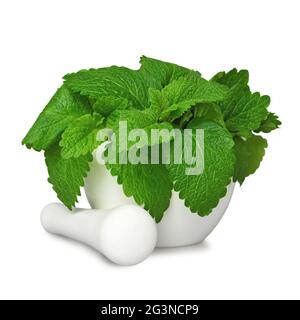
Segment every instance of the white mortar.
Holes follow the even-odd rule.
[[[171,199],[170,205],[161,221],[158,225],[158,247],[172,247],[189,245],[198,243],[204,240],[216,226],[224,214],[229,204],[234,188],[234,182],[228,185],[226,196],[221,199],[218,205],[208,217],[201,217],[194,213],[190,212],[189,208],[185,207],[183,201],[178,196],[178,192],[173,192]],[[117,183],[117,179],[111,175],[104,165],[101,165],[94,159],[91,165],[90,171],[85,181],[85,192],[88,200],[92,208],[97,209],[109,209],[120,205],[129,204],[135,204],[134,199],[126,197],[123,193],[122,186]]]

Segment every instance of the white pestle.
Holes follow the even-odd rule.
[[[131,265],[136,264],[144,260],[150,255],[157,243],[157,229],[156,224],[147,211],[136,205],[124,205],[109,210],[83,209],[75,209],[71,213],[64,205],[57,203],[51,203],[44,208],[41,213],[41,223],[45,230],[51,233],[65,236],[77,240],[94,248],[100,252],[110,260],[119,265]]]

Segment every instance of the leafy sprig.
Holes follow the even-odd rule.
[[[204,129],[204,171],[199,175],[185,175],[186,165],[173,163],[167,164],[106,164],[112,175],[117,176],[126,196],[132,196],[138,205],[143,205],[158,223],[168,207],[173,189],[177,191],[191,211],[203,216],[208,215],[226,193],[226,188],[231,180],[243,183],[245,178],[256,171],[265,153],[267,141],[257,133],[267,133],[279,127],[281,123],[276,115],[268,111],[270,101],[269,97],[250,90],[248,83],[249,79],[248,71],[234,69],[228,72],[220,72],[209,81],[204,79],[199,72],[169,63],[143,56],[140,61],[142,66],[137,70],[114,66],[106,68],[84,70],[64,76],[64,82],[41,113],[23,140],[23,144],[38,151],[44,151],[50,181],[59,199],[70,209],[75,205],[89,167],[93,151],[102,142],[97,139],[97,132],[105,127],[117,130],[119,121],[126,120],[130,129],[144,129],[147,133],[154,128],[161,129],[184,128]]]

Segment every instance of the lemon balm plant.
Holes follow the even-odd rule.
[[[173,189],[178,192],[186,207],[201,216],[209,215],[226,193],[228,184],[233,180],[242,184],[247,176],[254,173],[259,166],[268,143],[259,133],[269,133],[281,124],[277,116],[269,111],[270,98],[257,92],[252,93],[248,85],[249,74],[246,70],[233,70],[216,74],[211,80],[205,80],[199,72],[173,64],[142,56],[140,70],[135,70],[115,66],[97,69],[84,70],[64,76],[64,82],[41,113],[23,140],[23,144],[37,151],[44,151],[50,181],[59,199],[70,209],[74,206],[90,167],[94,151],[102,141],[96,138],[100,129],[107,128],[117,130],[119,121],[127,121],[129,129],[144,129],[147,133],[152,129],[204,129],[204,171],[198,175],[185,175],[187,163],[175,163],[171,158],[168,164],[157,164],[107,163],[107,167],[122,186],[124,194],[128,197],[132,196],[137,204],[143,205],[158,223],[168,208]]]

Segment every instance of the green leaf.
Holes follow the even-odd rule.
[[[193,114],[191,110],[186,111],[178,120],[177,118],[177,121],[180,129],[181,128],[185,128],[190,120],[192,119],[194,115]]]
[[[256,130],[260,125],[263,120],[267,117],[268,113],[267,108],[270,103],[270,96],[262,96],[257,92],[252,94],[247,84],[249,75],[246,70],[237,71],[236,68],[227,73],[222,72],[213,77],[213,80],[221,84],[226,85],[231,89],[227,98],[219,104],[224,115],[225,122],[227,127],[231,132],[235,132],[251,130]]]
[[[167,122],[162,122],[158,123],[155,123],[147,126],[143,128],[145,131],[148,137],[148,144],[146,145],[150,146],[162,143],[166,143],[172,140],[173,140],[174,136],[170,133],[172,133],[171,131],[175,128],[173,128],[172,124],[171,124]],[[152,133],[155,132],[151,130],[156,130],[160,131],[160,136],[158,141],[154,140],[152,140]]]
[[[150,96],[150,100],[154,102],[161,111],[160,119],[166,120],[171,122],[180,117],[185,112],[193,106],[199,103],[207,103],[220,101],[225,99],[228,91],[226,87],[213,82],[207,81],[199,76],[189,75],[173,81],[161,90],[159,98],[159,92],[153,90],[149,92]]]
[[[221,110],[218,104],[212,103],[208,104],[200,104],[195,107],[195,117],[196,117],[210,121],[212,121],[223,127],[225,127],[224,118]]]
[[[64,85],[55,92],[55,94],[39,116],[21,143],[24,144],[29,148],[33,148],[38,151],[47,149],[52,144],[58,141],[61,134],[70,123],[79,117],[92,111],[91,110],[89,103],[86,99],[76,94],[72,94],[70,90]]]
[[[134,109],[129,110],[125,110],[118,115],[118,119],[115,119],[114,123],[112,124],[114,132],[118,138],[120,136],[120,132],[119,125],[120,121],[126,122],[127,130],[128,135],[131,130],[138,129],[143,129],[147,136],[147,144],[148,146],[156,144],[158,142],[153,142],[151,138],[152,129],[160,130],[164,130],[171,131],[173,128],[172,124],[167,122],[157,122],[157,115],[155,110],[152,110],[152,106],[142,111]],[[163,142],[168,142],[173,137],[170,135],[164,135],[164,139],[160,139],[160,142],[165,141]],[[127,150],[134,145],[136,141],[127,141],[127,146]],[[146,145],[144,142],[144,144],[140,143],[139,149]],[[117,141],[117,151],[119,146],[120,141]],[[127,140],[127,134],[124,138]]]
[[[162,61],[148,57],[142,56],[140,60],[141,66],[139,71],[142,76],[148,87],[157,89],[161,89],[170,83],[174,80],[178,79],[179,77],[184,76],[191,74],[196,74],[200,76],[200,73],[186,68],[175,64]]]
[[[100,143],[97,139],[97,134],[104,120],[102,116],[96,113],[92,114],[94,115],[88,114],[84,115],[77,119],[69,125],[62,135],[62,138],[59,144],[62,147],[61,154],[63,158],[68,159],[72,157],[77,158],[82,155],[85,155],[92,152]]]
[[[128,108],[128,100],[120,97],[118,98],[110,96],[104,96],[99,98],[98,98],[94,104],[93,105],[93,109],[98,113],[105,117],[109,117],[114,111],[119,110],[124,110]]]
[[[151,107],[142,111],[134,109],[130,110],[125,110],[122,114],[120,118],[120,121],[127,121],[128,130],[137,129],[137,128],[142,129],[149,125],[154,124],[157,120],[156,113],[152,112],[152,111]]]
[[[119,122],[126,122],[127,127],[128,131],[132,130],[133,129],[142,129],[151,124],[156,123],[156,119],[149,111],[143,110],[143,111],[135,109],[129,109],[127,110],[118,110],[118,112],[115,112],[114,117],[111,117],[108,122],[110,126],[110,128],[112,128],[116,134],[118,134],[119,126]]]
[[[119,129],[118,128],[120,119],[124,116],[125,110],[119,109],[115,109],[105,120],[105,126],[110,129],[115,130]],[[129,108],[128,110],[130,110]]]
[[[105,117],[105,124],[106,128],[113,129],[118,127],[119,120],[125,110],[130,109],[129,104],[127,99],[121,98],[117,98],[109,96],[104,96],[99,98],[98,98],[94,104],[93,105],[93,109],[98,113]]]
[[[259,136],[253,135],[247,139],[239,137],[234,137],[235,144],[234,149],[236,158],[236,162],[235,167],[233,181],[239,181],[240,184],[242,184],[247,176],[254,173],[258,168],[262,160],[265,153],[265,148],[267,148],[267,140]]]
[[[82,70],[76,73],[68,74],[64,77],[66,85],[74,92],[79,92],[81,95],[96,99],[106,96],[117,98],[122,98],[128,101],[129,106],[139,109],[144,109],[148,104],[148,89],[142,76],[138,71],[133,70],[123,67],[111,66],[113,67],[86,70]]]
[[[249,79],[249,73],[247,70],[243,70],[237,71],[237,69],[235,68],[226,73],[222,71],[222,72],[217,73],[211,80],[227,86],[230,88],[237,87],[247,87]]]
[[[107,164],[107,168],[111,170],[111,174],[118,177],[118,183],[123,185],[124,194],[129,197],[133,196],[135,202],[139,205],[144,205],[144,207],[158,223],[162,218],[164,213],[169,206],[172,189],[172,183],[169,178],[167,169],[164,165],[158,164],[129,164],[124,165],[118,164]]]
[[[273,113],[269,113],[267,117],[260,125],[260,127],[254,132],[261,132],[268,133],[276,129],[281,125],[281,121],[279,120],[277,115]]]
[[[70,209],[74,206],[77,201],[77,196],[80,195],[80,187],[84,185],[84,178],[89,170],[89,163],[92,159],[91,153],[77,158],[65,159],[61,157],[61,148],[57,145],[53,145],[45,151],[45,159],[48,170],[49,177],[48,180],[53,186],[53,188],[57,195],[60,200]]]
[[[232,111],[228,117],[225,117],[225,122],[228,129],[233,132],[237,131],[254,130],[258,128],[263,119],[265,119],[268,113],[267,108],[270,103],[270,98],[267,96],[262,96],[258,93],[251,94],[250,92],[244,92],[239,94],[240,98],[238,102],[237,100],[234,105],[229,102],[226,107],[232,108]]]
[[[198,175],[187,175],[185,170],[191,166],[185,163],[179,164],[172,162],[167,166],[171,178],[174,184],[174,189],[179,192],[179,197],[185,201],[185,205],[193,212],[197,212],[201,216],[206,216],[216,207],[220,199],[225,196],[227,190],[226,188],[232,178],[234,167],[233,139],[226,129],[222,128],[213,122],[204,122],[197,118],[190,122],[188,128],[193,129],[204,129],[204,169],[202,173]],[[194,153],[198,142],[194,141]]]

